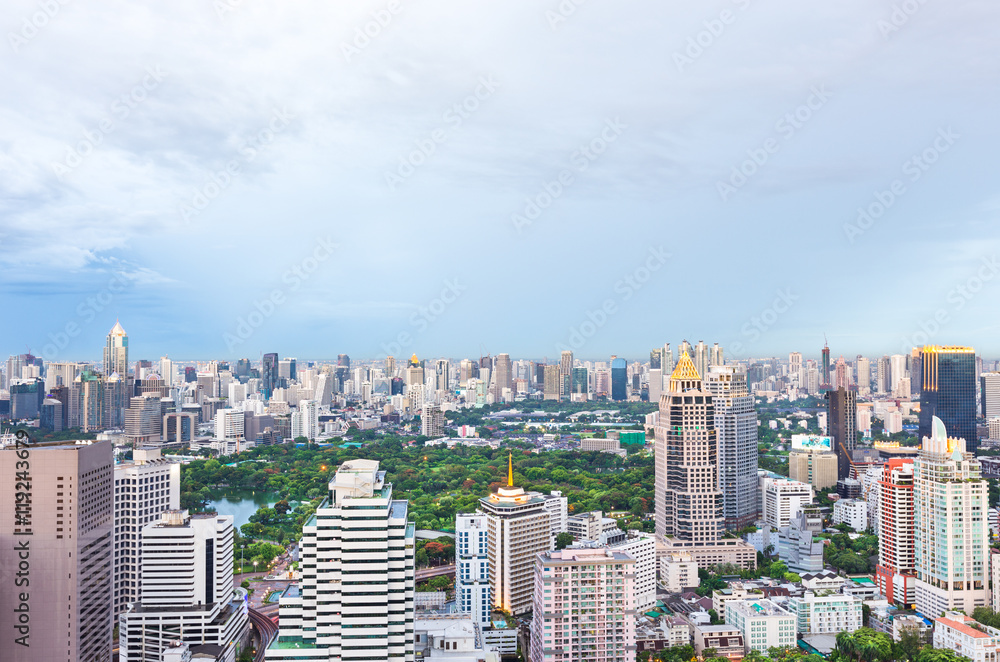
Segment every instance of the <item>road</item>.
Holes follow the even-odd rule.
[[[415,580],[419,582],[438,576],[454,576],[455,572],[455,567],[454,563],[449,565],[438,566],[416,570],[415,575]]]
[[[255,662],[264,662],[266,649],[278,632],[278,627],[269,617],[254,609],[249,609],[249,615],[254,637],[256,641],[256,649]]]

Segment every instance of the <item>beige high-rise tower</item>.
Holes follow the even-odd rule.
[[[683,351],[670,378],[668,388],[660,397],[659,419],[655,432],[655,511],[656,535],[672,550],[689,552],[700,567],[710,567],[722,563],[731,563],[751,567],[756,566],[756,550],[740,539],[723,539],[724,521],[723,496],[719,486],[719,453],[715,423],[715,409],[712,393],[705,388],[701,377],[689,355]]]
[[[29,444],[26,448],[0,447],[0,489],[5,496],[0,502],[0,581],[6,589],[0,592],[0,628],[5,638],[0,654],[4,662],[75,662],[79,661],[112,662],[112,616],[114,476],[111,441],[58,441]]]
[[[116,372],[124,380],[128,374],[128,336],[118,320],[109,333],[104,351],[104,374],[106,378]]]

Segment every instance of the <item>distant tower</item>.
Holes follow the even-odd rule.
[[[625,401],[628,399],[627,376],[627,363],[625,359],[621,358],[612,357],[611,366],[611,400],[618,401]]]
[[[703,376],[707,374],[709,361],[708,348],[700,339],[694,350],[693,361],[698,374]]]
[[[573,351],[565,350],[561,352],[560,367],[560,395],[561,399],[566,400],[570,399],[570,395],[572,391],[572,373],[574,360]]]
[[[127,378],[128,372],[128,336],[118,320],[107,336],[106,346],[104,350],[104,373],[107,377],[116,372],[123,380]]]
[[[856,445],[857,423],[857,407],[856,392],[843,388],[839,388],[835,390],[828,390],[824,396],[828,401],[828,416],[827,421],[828,433],[834,445],[834,449],[838,457],[838,479],[849,478],[852,458],[851,454]]]
[[[278,370],[278,357],[277,353],[268,353],[263,356],[261,372],[261,390],[265,400],[269,400],[272,396],[274,391],[278,386],[279,377]]]
[[[822,360],[820,377],[823,381],[819,389],[825,391],[832,389],[831,372],[830,349],[826,344],[822,350]]]

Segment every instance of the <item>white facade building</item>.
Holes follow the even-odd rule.
[[[797,615],[786,611],[770,600],[763,599],[759,600],[730,600],[725,603],[725,622],[739,629],[743,635],[746,652],[755,650],[766,653],[769,647],[795,647],[797,638]]]
[[[158,520],[164,511],[179,509],[180,464],[162,459],[158,449],[135,449],[132,463],[115,465],[114,472],[115,491],[114,504],[114,609],[113,616],[116,622],[119,614],[126,610],[128,604],[138,602],[141,592],[142,530],[148,524]]]
[[[809,505],[814,499],[814,490],[811,485],[797,481],[769,477],[762,480],[762,499],[763,521],[776,529],[788,526],[791,520],[803,507]]]
[[[139,602],[131,605],[119,618],[120,646],[119,662],[157,662],[171,642],[182,641],[192,647],[207,646],[225,662],[234,662],[248,642],[248,608],[244,589],[233,589],[233,550],[234,532],[232,516],[202,515],[190,516],[187,510],[172,510],[163,513],[160,520],[144,527],[142,542],[142,590]]]
[[[456,519],[456,607],[459,612],[471,615],[473,621],[484,627],[489,626],[492,607],[489,566],[488,523],[484,515],[457,514]]]
[[[1000,645],[1000,630],[979,623],[962,612],[946,611],[942,617],[934,619],[933,647],[937,649],[947,649],[974,662],[996,662]]]
[[[860,499],[840,499],[834,503],[833,512],[833,524],[845,523],[857,532],[865,532],[868,528],[868,506],[867,502]]]
[[[659,565],[661,583],[669,593],[678,593],[690,588],[697,587],[700,583],[697,563],[689,553],[678,552],[664,555],[660,560]]]
[[[266,651],[267,660],[317,660],[345,662],[354,660],[393,659],[412,662],[414,658],[414,618],[415,528],[408,520],[408,502],[392,499],[392,486],[376,461],[358,459],[343,463],[329,484],[327,497],[304,527],[300,553],[301,595],[279,600],[280,634]]]
[[[853,632],[862,626],[862,601],[852,596],[828,591],[814,592],[808,591],[801,597],[788,598],[789,610],[797,615],[797,631],[802,634],[835,634],[842,631]]]
[[[226,408],[217,410],[215,420],[215,439],[218,441],[239,440],[244,438],[244,413],[242,410],[233,408]]]

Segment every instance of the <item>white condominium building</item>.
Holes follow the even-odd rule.
[[[379,659],[412,662],[414,658],[414,616],[415,538],[414,527],[408,520],[408,502],[392,499],[392,486],[376,461],[358,459],[343,463],[329,484],[327,497],[304,527],[300,550],[301,595],[280,599],[280,634],[265,652],[268,660],[318,660],[342,662]]]
[[[126,609],[128,604],[138,602],[141,592],[142,581],[141,574],[142,530],[148,524],[158,520],[164,511],[179,509],[180,464],[162,459],[158,449],[135,449],[133,453],[133,462],[115,465],[114,472],[115,491],[114,530],[114,619]]]
[[[981,466],[974,454],[966,451],[966,440],[947,437],[946,427],[938,417],[932,417],[931,437],[924,437],[922,447],[913,465],[914,493],[916,596],[916,609],[927,617],[932,618],[951,610],[971,613],[977,606],[988,606],[988,512],[987,481],[981,477]]]
[[[120,662],[157,662],[173,641],[187,642],[195,653],[210,653],[227,662],[234,662],[248,642],[248,609],[244,589],[233,589],[233,520],[232,516],[200,515],[190,516],[187,510],[171,510],[163,513],[160,520],[146,526],[143,531],[141,572],[142,590],[139,602],[132,604],[119,618],[120,644]]]
[[[725,622],[739,629],[743,635],[746,651],[755,650],[765,652],[772,647],[795,647],[797,638],[797,616],[783,609],[769,599],[759,600],[731,600],[726,602],[725,613]]]

